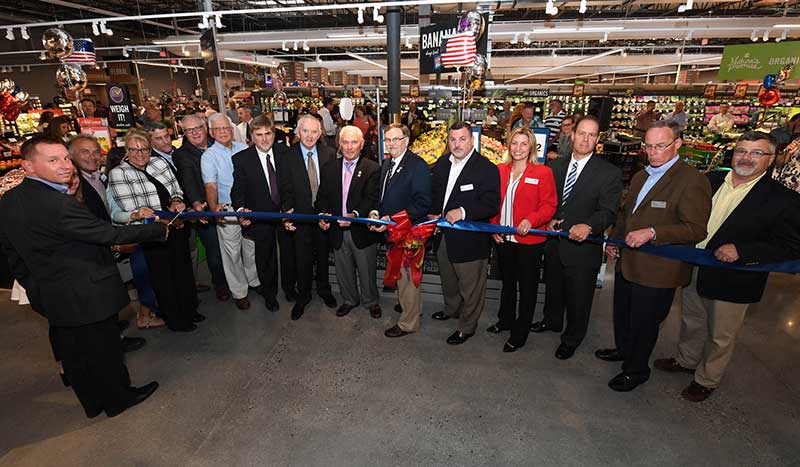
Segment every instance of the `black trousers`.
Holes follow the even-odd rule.
[[[625,279],[621,273],[616,273],[615,278],[613,305],[613,317],[616,347],[621,351],[625,359],[622,366],[622,372],[642,377],[649,377],[650,372],[649,359],[657,341],[661,322],[668,316],[675,294],[675,288],[653,288],[634,283]]]
[[[296,280],[295,261],[293,255],[291,238],[279,223],[268,238],[254,239],[255,249],[255,261],[258,277],[262,287],[262,295],[266,298],[276,298],[278,287],[278,251],[280,251],[280,271],[282,288],[286,292],[292,291]]]
[[[527,245],[507,241],[496,246],[502,285],[500,307],[498,311],[499,327],[511,330],[511,334],[508,342],[516,348],[525,344],[529,334],[535,308],[544,244]],[[519,302],[517,305],[517,293],[519,289]]]
[[[298,295],[297,304],[307,304],[311,299],[311,287],[312,279],[316,280],[316,288],[318,296],[328,296],[332,294],[328,275],[330,246],[327,232],[323,231],[315,224],[295,224],[297,228],[293,235],[292,241],[294,249],[295,266],[296,270]],[[316,270],[314,267],[316,262]]]
[[[188,241],[189,234],[188,229],[185,225],[182,229],[170,228],[167,242],[149,242],[142,245],[143,250],[147,263],[151,281],[159,307],[159,313],[170,329],[182,329],[192,324],[192,317],[196,311],[199,302],[194,278]]]
[[[124,361],[120,340],[117,313],[104,320],[96,323],[73,327],[51,327],[53,351],[61,360],[64,372],[88,417],[95,417],[104,410],[113,411],[120,411],[128,405],[135,395],[130,388],[131,381]]]
[[[545,247],[545,265],[544,270],[546,289],[544,312],[544,323],[552,329],[565,329],[560,338],[563,344],[573,347],[578,347],[584,339],[587,332],[590,315],[599,268],[592,266],[567,266],[562,263],[558,250],[558,240],[549,240]],[[566,330],[563,326],[566,313]]]

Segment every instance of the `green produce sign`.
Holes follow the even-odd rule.
[[[777,74],[785,65],[793,64],[796,71],[800,66],[800,41],[784,42],[777,43],[731,45],[725,46],[718,76],[718,80],[761,80],[766,74]],[[792,76],[796,77],[798,73],[794,72]]]

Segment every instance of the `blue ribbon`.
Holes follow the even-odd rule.
[[[710,250],[674,245],[641,245],[638,250],[652,255],[696,265],[723,269],[765,272],[800,273],[800,260],[758,265],[748,265],[719,262]],[[386,226],[396,225],[393,221],[358,217],[272,212],[236,212],[232,211],[214,212],[202,211],[204,212],[185,212],[178,214],[179,218],[210,218],[239,217],[263,220],[281,220],[317,222],[321,220],[328,222],[339,221]],[[440,228],[504,235],[516,234],[516,228],[494,224],[463,220],[453,224],[442,218],[424,221],[422,225],[434,223]],[[606,239],[601,236],[591,236],[586,240],[595,243],[606,243],[628,248],[622,239]],[[539,235],[568,237],[569,233],[531,229],[528,234]],[[156,216],[163,219],[173,219],[177,214],[169,211],[155,211]]]

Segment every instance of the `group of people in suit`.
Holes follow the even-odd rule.
[[[657,359],[653,365],[661,371],[694,373],[694,379],[683,393],[688,400],[704,400],[719,385],[749,304],[761,300],[767,273],[700,267],[638,251],[644,245],[694,245],[712,252],[721,263],[760,264],[800,258],[799,196],[766,176],[775,154],[775,142],[765,133],[748,132],[736,144],[732,172],[703,175],[678,158],[681,130],[672,122],[654,122],[647,130],[643,147],[650,167],[636,174],[624,198],[620,170],[594,153],[600,132],[598,121],[590,115],[574,125],[572,155],[540,164],[533,133],[524,126],[510,132],[506,160],[497,167],[477,152],[470,125],[456,122],[448,131],[448,153],[431,168],[408,148],[410,132],[404,124],[388,125],[383,135],[388,156],[382,165],[360,156],[365,137],[357,127],[346,126],[340,131],[338,152],[319,142],[323,132],[319,119],[306,115],[298,117],[295,146],[275,142],[276,126],[265,114],[249,120],[250,147],[234,140],[234,126],[226,114],[214,114],[207,123],[192,115],[181,121],[186,137],[178,151],[153,155],[147,136],[132,132],[126,140],[126,156],[112,172],[106,203],[135,222],[161,211],[263,212],[334,215],[388,220],[404,210],[413,223],[436,219],[492,223],[512,228],[515,233],[501,236],[444,227],[431,240],[438,262],[445,308],[432,314],[435,321],[459,320],[447,343],[460,346],[475,334],[484,309],[489,258],[495,248],[503,285],[497,322],[486,331],[509,334],[502,351],[514,352],[526,344],[529,333],[556,332],[562,335],[554,357],[569,360],[587,335],[596,281],[603,257],[602,235],[611,228],[610,237],[623,240],[625,248],[609,245],[604,251],[616,261],[613,314],[615,346],[594,352],[599,359],[622,363],[621,372],[608,383],[614,391],[631,391],[650,378],[650,356],[677,289],[681,289],[683,313],[680,344],[675,358]],[[63,366],[88,416],[114,415],[151,395],[158,383],[132,388],[122,358],[115,314],[128,302],[108,246],[141,242],[149,267],[159,270],[153,284],[162,316],[172,331],[192,331],[201,320],[189,256],[187,229],[168,220],[144,225],[116,226],[100,220],[65,192],[73,167],[61,142],[36,137],[22,145],[27,180],[0,200],[0,239],[14,273],[27,290],[33,306],[44,313],[56,331],[52,346],[60,350]],[[292,305],[291,320],[300,320],[312,299],[312,284],[325,304],[341,318],[362,305],[374,319],[382,316],[377,285],[377,249],[388,227],[341,220],[310,222],[232,216],[202,220],[194,225],[206,249],[218,299],[234,298],[239,309],[249,309],[248,289],[259,290],[267,310],[278,311],[278,284]],[[401,268],[397,288],[399,320],[384,332],[391,339],[420,331],[421,289],[407,264]],[[542,319],[533,323],[542,257],[546,295]],[[328,278],[328,257],[332,248],[342,304],[335,299]],[[68,296],[58,292],[62,281],[75,281]],[[539,235],[531,230],[548,230],[554,235]]]

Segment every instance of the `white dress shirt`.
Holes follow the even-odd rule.
[[[269,177],[269,173],[266,160],[268,156],[274,170],[276,166],[274,156],[272,148],[266,153],[265,153],[256,148],[259,160],[267,182],[267,189],[268,193],[270,192]],[[276,176],[277,179],[277,173]]]
[[[329,110],[325,107],[323,107],[318,110],[318,114],[322,117],[324,130],[326,136],[330,137],[335,136],[336,131],[336,127]]]
[[[591,155],[582,159],[577,161],[578,165],[576,177],[576,184],[584,168],[593,155],[592,153]],[[564,179],[564,186],[566,186],[566,182],[568,178],[572,168],[573,164],[576,160],[573,155],[570,159],[570,161],[567,168],[566,175]]]
[[[446,215],[444,209],[455,186],[457,180],[470,158],[472,157],[475,151],[474,150],[460,162],[452,155],[448,157],[451,163],[445,195],[444,202],[442,208],[442,216]],[[465,209],[461,206],[462,219],[466,219]]]

